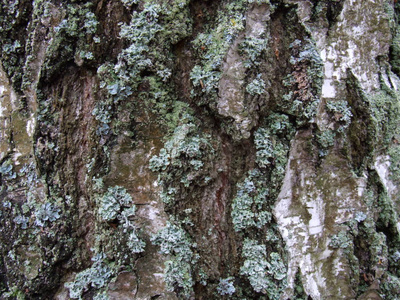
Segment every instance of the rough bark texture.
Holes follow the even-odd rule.
[[[400,125],[400,4],[391,0],[121,0],[69,1],[49,0],[2,0],[0,4],[0,200],[0,299],[374,299],[400,299]]]

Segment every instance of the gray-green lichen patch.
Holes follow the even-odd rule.
[[[264,120],[263,127],[259,127],[254,134],[254,142],[256,150],[256,156],[255,161],[258,167],[250,170],[244,180],[237,184],[237,194],[233,200],[231,216],[235,231],[247,230],[253,227],[261,229],[268,223],[271,227],[272,219],[272,210],[283,179],[286,166],[289,147],[288,143],[293,134],[293,127],[286,115],[274,113]]]
[[[77,66],[81,66],[84,62],[87,63],[94,59],[93,50],[96,43],[96,39],[95,35],[97,31],[98,20],[93,11],[93,3],[88,2],[84,3],[66,3],[61,7],[59,12],[53,18],[53,25],[50,29],[52,34],[50,42],[47,47],[43,66],[41,71],[46,79],[50,80],[53,75],[68,63],[73,61]],[[52,12],[52,6],[45,4],[43,8],[44,13],[50,17]]]
[[[21,85],[23,78],[23,69],[26,52],[26,40],[25,38],[26,34],[25,30],[31,20],[31,14],[33,5],[31,1],[20,1],[2,1],[0,4],[0,45],[1,49],[0,56],[2,66],[5,72],[6,72],[11,84],[16,92],[21,93]]]
[[[102,299],[196,298],[271,299],[287,298],[352,299],[380,294],[385,299],[399,298],[399,203],[397,186],[400,180],[400,158],[398,126],[398,80],[390,71],[387,54],[393,21],[386,19],[393,13],[390,2],[354,0],[316,1],[281,0],[199,1],[178,0],[66,1],[60,2],[19,0],[0,2],[1,77],[0,82],[0,223],[1,229],[0,292],[4,298],[30,299],[36,297]],[[390,62],[396,67],[395,54]]]
[[[189,299],[193,296],[193,289],[194,283],[192,273],[198,258],[192,249],[196,247],[196,244],[192,243],[183,229],[179,226],[171,223],[167,223],[166,227],[152,237],[152,243],[156,245],[160,245],[160,252],[165,255],[167,255],[171,258],[166,262],[165,277],[166,284],[169,291],[175,291],[180,298]]]
[[[183,189],[190,186],[206,184],[211,178],[207,179],[209,171],[205,168],[204,160],[214,156],[214,152],[210,136],[198,131],[197,127],[190,116],[188,120],[182,120],[182,124],[176,127],[174,133],[161,150],[158,156],[151,157],[150,163],[150,169],[154,172],[158,172],[160,184],[164,187],[160,197],[166,205],[170,205],[174,204],[176,196],[181,194]]]
[[[82,299],[83,293],[87,291],[89,288],[100,289],[106,286],[109,281],[110,281],[111,277],[115,271],[104,261],[105,257],[103,254],[98,254],[92,258],[93,263],[90,268],[88,268],[76,274],[74,281],[65,283],[65,285],[69,290],[69,297],[72,299]]]
[[[221,78],[224,68],[231,68],[223,62],[232,44],[236,44],[232,51],[228,56],[232,56],[231,60],[235,62],[236,65],[232,67],[230,76],[239,80],[239,85],[243,70],[240,61],[237,56],[237,50],[234,49],[239,45],[235,41],[240,32],[244,29],[244,17],[246,5],[246,1],[241,0],[234,3],[221,3],[221,6],[217,14],[214,26],[207,26],[203,33],[198,34],[192,42],[201,61],[194,66],[190,74],[190,78],[194,87],[191,92],[192,97],[198,97],[200,104],[205,104],[210,103],[212,107],[216,106],[214,102],[218,95],[219,82]],[[233,83],[237,91],[238,85]]]
[[[251,129],[255,126],[258,120],[258,115],[254,111],[258,107],[251,104],[251,100],[246,100],[246,91],[252,96],[257,96],[252,101],[260,101],[258,97],[268,98],[266,87],[260,73],[258,81],[252,81],[245,87],[246,70],[258,62],[260,56],[266,49],[268,38],[268,33],[267,26],[270,16],[270,8],[266,5],[254,5],[246,12],[246,26],[242,33],[238,36],[228,50],[224,61],[222,65],[220,79],[218,85],[219,93],[217,103],[218,113],[223,116],[232,118],[233,120],[234,135],[234,139],[249,138]],[[240,54],[245,53],[244,57]],[[263,102],[267,101],[264,98]]]
[[[269,258],[267,255],[266,246],[262,244],[258,244],[256,240],[245,239],[242,252],[242,255],[244,259],[244,263],[240,270],[240,274],[248,276],[251,285],[256,292],[261,292],[267,295],[269,299],[277,300],[281,298],[282,293],[286,286],[286,274],[287,272],[286,267],[278,253],[274,252],[270,253]]]

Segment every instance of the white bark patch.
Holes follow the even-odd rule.
[[[308,132],[298,132],[294,140],[291,148],[286,172],[281,191],[276,202],[274,213],[282,236],[287,246],[288,252],[288,291],[286,296],[290,298],[290,290],[293,286],[296,270],[300,270],[305,291],[314,299],[334,297],[342,298],[351,297],[351,291],[346,283],[351,275],[351,268],[346,257],[340,254],[341,249],[335,249],[329,246],[332,236],[342,230],[340,225],[355,218],[355,212],[365,210],[360,197],[363,195],[366,185],[366,178],[355,178],[342,159],[332,154],[327,156],[322,162],[320,167],[316,167],[316,162],[310,154],[306,145],[312,131]]]
[[[328,38],[324,29],[316,30],[314,29],[310,31],[316,41],[325,65],[325,76],[323,84],[322,93],[322,98],[334,98],[337,96],[339,87],[334,84],[347,77],[346,73],[349,68],[360,82],[362,88],[367,92],[369,92],[379,87],[379,79],[376,75],[379,68],[375,59],[380,55],[384,55],[388,53],[391,37],[389,22],[387,14],[381,1],[361,0],[345,1],[341,14],[338,17],[334,26],[330,29]]]
[[[29,137],[33,137],[35,127],[36,123],[36,120],[34,115],[32,114],[30,118],[29,120],[28,118],[26,130]]]
[[[288,289],[293,288],[294,278],[297,268],[301,272],[304,289],[313,299],[354,299],[354,293],[348,285],[352,272],[348,260],[340,253],[341,249],[335,249],[329,246],[332,236],[342,230],[341,224],[354,219],[356,211],[366,211],[362,199],[366,186],[366,178],[355,178],[348,166],[341,158],[333,155],[325,158],[321,166],[316,166],[305,145],[308,141],[305,133],[298,132],[292,145],[288,164],[281,191],[276,202],[274,213],[278,223],[280,231],[288,249]],[[346,88],[344,83],[349,69],[359,81],[362,89],[367,93],[380,87],[378,75],[380,68],[376,60],[378,56],[387,54],[391,39],[389,21],[382,2],[369,0],[346,0],[338,18],[331,28],[313,26],[310,31],[317,44],[324,66],[324,78],[321,98],[342,100]],[[390,194],[394,192],[394,186],[389,177],[389,164],[387,156],[376,159],[375,168]],[[305,10],[304,5],[299,5],[299,17],[307,23],[309,10]],[[323,124],[328,124],[326,117],[321,109],[316,119]],[[392,78],[388,76],[384,80],[390,85]],[[288,290],[288,299],[291,296]],[[300,4],[304,1],[296,1]]]
[[[6,74],[3,69],[0,63],[0,161],[11,151],[11,147],[10,141],[11,135],[10,116],[12,112],[11,102],[10,97],[11,99],[11,94],[10,90],[13,88],[9,85],[9,81]]]
[[[7,108],[4,103],[4,99],[5,91],[6,91],[5,87],[0,85],[0,118],[3,118],[5,116],[5,112],[7,112]]]
[[[390,179],[390,170],[389,172],[390,164],[390,157],[386,155],[387,156],[381,156],[377,157],[374,164],[376,170],[380,178],[382,183],[386,188],[388,192],[389,196],[395,195],[396,191],[396,187],[392,181]]]

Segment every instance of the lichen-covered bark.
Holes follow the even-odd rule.
[[[225,0],[213,1],[175,0],[65,1],[45,0],[0,2],[0,268],[0,299],[369,299],[400,299],[400,202],[399,198],[400,168],[399,42],[400,4],[390,0]]]

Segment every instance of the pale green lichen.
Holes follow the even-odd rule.
[[[93,52],[94,39],[98,24],[97,18],[93,11],[93,3],[88,2],[86,3],[70,3],[65,5],[65,18],[56,26],[54,28],[53,36],[47,50],[43,69],[46,73],[48,79],[61,67],[67,62],[73,60],[79,65],[90,60],[94,59]]]
[[[145,243],[138,236],[136,227],[132,219],[135,215],[136,206],[132,202],[132,198],[125,188],[118,186],[113,187],[109,187],[107,191],[103,196],[98,198],[98,213],[101,220],[109,222],[118,220],[122,227],[122,233],[125,238],[121,237],[125,240],[128,247],[133,253],[139,253],[144,251]]]
[[[257,77],[246,86],[246,91],[251,95],[261,95],[265,93],[265,90],[266,86],[265,81],[261,78],[261,74],[258,74]]]
[[[60,218],[60,208],[59,208],[52,203],[47,202],[41,205],[36,209],[35,214],[36,219],[35,221],[35,225],[42,227],[44,227],[45,226],[47,222],[53,222]]]
[[[172,54],[165,50],[191,33],[191,19],[189,12],[187,0],[176,0],[171,2],[153,1],[145,1],[142,11],[133,11],[129,24],[121,23],[120,37],[128,43],[127,47],[120,52],[117,63],[113,65],[107,62],[98,68],[98,75],[101,80],[100,87],[107,92],[107,96],[96,104],[93,114],[100,123],[97,133],[102,137],[111,133],[118,133],[119,128],[125,125],[113,120],[117,113],[125,107],[118,104],[136,94],[147,105],[147,109],[160,117],[157,121],[164,126],[169,126],[168,121],[163,119],[170,113],[169,109],[174,106],[177,101],[171,78],[173,66]],[[139,91],[138,87],[144,82],[149,85],[149,91]],[[126,1],[123,3],[129,7],[138,1]],[[129,102],[129,109],[132,113],[136,104]]]
[[[304,41],[296,39],[290,44],[291,56],[289,61],[294,69],[284,80],[284,85],[292,89],[281,104],[287,112],[297,117],[296,121],[299,127],[311,121],[313,121],[316,115],[321,93],[323,80],[324,76],[323,71],[323,62],[318,52],[314,41],[307,37]]]
[[[256,162],[260,168],[265,168],[274,165],[277,172],[283,173],[287,162],[287,154],[289,150],[289,147],[285,140],[292,131],[292,126],[288,120],[287,116],[283,117],[285,115],[272,114],[267,120],[268,127],[260,127],[254,134],[254,141],[256,148]],[[284,138],[283,140],[280,136]]]
[[[122,209],[122,207],[126,207],[132,204],[132,199],[131,197],[124,188],[119,186],[109,187],[107,191],[103,196],[98,199],[99,209],[99,214],[103,221],[110,221],[114,219],[118,216]]]
[[[151,238],[152,243],[160,246],[160,252],[163,254],[168,255],[170,259],[166,262],[165,275],[165,281],[169,290],[172,291],[176,291],[183,299],[189,299],[193,292],[194,281],[192,272],[195,264],[198,258],[196,254],[192,250],[196,245],[192,243],[184,230],[179,226],[168,222],[166,227],[161,230]]]
[[[268,208],[269,208],[266,204],[269,191],[266,187],[260,185],[259,178],[262,174],[257,170],[253,170],[249,172],[247,179],[237,185],[238,189],[236,196],[233,200],[232,207],[232,211],[231,215],[233,224],[236,231],[244,230],[248,228],[255,227],[260,228],[271,221],[272,215]]]
[[[281,296],[283,291],[286,287],[286,268],[279,254],[274,252],[270,254],[269,258],[267,257],[266,246],[258,243],[258,241],[249,239],[245,239],[243,246],[242,255],[245,260],[240,270],[240,274],[247,276],[251,285],[256,292],[260,292],[267,295],[271,299],[277,300]]]
[[[69,290],[69,294],[70,298],[75,299],[83,299],[82,297],[84,292],[91,288],[98,289],[104,287],[110,280],[113,275],[113,270],[105,262],[105,255],[99,254],[92,259],[93,263],[91,267],[80,272],[76,274],[74,281],[65,283],[65,285]]]
[[[217,287],[217,291],[219,295],[223,296],[227,295],[229,296],[233,295],[236,291],[236,290],[232,281],[234,279],[233,277],[229,277],[224,279],[221,278]]]
[[[106,290],[104,291],[98,292],[93,298],[93,300],[110,300],[110,297],[108,295],[108,291]]]
[[[160,151],[159,155],[151,157],[149,164],[151,171],[159,173],[159,179],[163,186],[163,190],[161,194],[163,201],[167,204],[173,204],[172,200],[180,185],[187,187],[195,181],[201,179],[204,181],[203,167],[205,158],[213,155],[214,151],[209,141],[209,137],[197,131],[197,127],[194,123],[190,122],[178,126],[171,137]],[[176,179],[180,179],[176,187],[171,185]]]
[[[192,81],[193,86],[201,88],[202,93],[209,94],[211,93],[217,89],[220,77],[221,76],[219,72],[205,69],[198,65],[194,66],[190,74],[190,78]],[[192,95],[194,95],[193,92]]]
[[[244,39],[244,40],[240,45],[240,50],[242,55],[248,58],[244,63],[247,68],[249,68],[260,65],[261,63],[262,55],[266,53],[268,42],[268,38],[258,37],[248,37]]]
[[[192,97],[199,96],[206,96],[200,103],[209,102],[217,97],[218,85],[222,72],[222,65],[227,51],[234,41],[236,36],[244,29],[244,15],[247,1],[241,0],[226,4],[218,10],[216,18],[215,27],[206,28],[203,33],[198,34],[192,42],[194,48],[197,52],[202,63],[195,65],[190,74],[194,88],[191,92]]]
[[[334,120],[339,123],[339,127],[338,130],[339,132],[343,132],[350,126],[352,117],[353,115],[351,111],[351,108],[348,107],[348,105],[347,101],[341,100],[337,101],[328,101],[326,104],[326,108],[329,113],[332,114]]]
[[[2,179],[5,180],[11,180],[16,178],[17,176],[16,172],[13,171],[13,164],[11,159],[7,159],[1,164],[0,169],[0,174]]]
[[[28,228],[29,218],[21,215],[16,216],[13,220],[16,224],[20,225],[22,229],[26,229]]]
[[[333,248],[340,248],[345,249],[351,247],[353,244],[353,240],[351,239],[346,231],[341,231],[337,234],[332,236],[331,239],[330,243],[329,245]]]
[[[121,0],[125,7],[129,9],[130,9],[132,5],[140,3],[139,2],[139,0]]]

